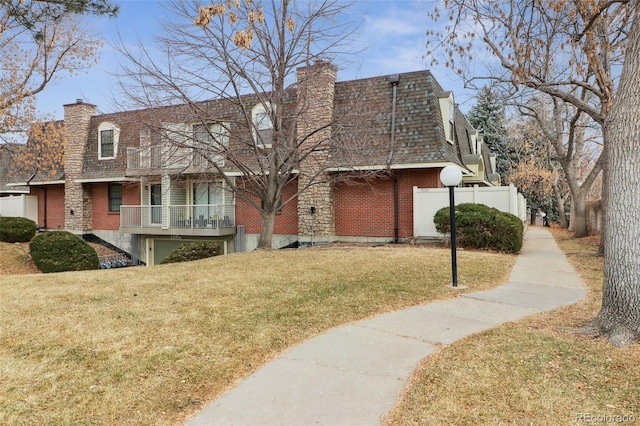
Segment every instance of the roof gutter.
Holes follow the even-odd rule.
[[[74,183],[107,183],[116,182],[133,181],[137,180],[135,178],[123,177],[113,177],[111,178],[96,178],[80,179],[76,179],[75,178]]]
[[[15,182],[7,183],[6,186],[9,187],[25,186],[29,186],[31,185],[31,181],[35,178],[36,174],[35,171],[26,181],[22,182]]]
[[[64,184],[65,182],[64,180],[50,181],[31,181],[31,178],[30,180],[22,182],[7,183],[6,185],[7,187],[26,186],[32,186],[36,185],[40,186],[49,185],[53,185]]]
[[[396,164],[387,168],[392,170],[411,169],[441,168],[451,165],[458,167],[462,171],[463,175],[474,175],[472,171],[456,162],[446,161],[440,161],[442,162],[424,163]],[[386,165],[372,165],[370,166],[335,167],[331,167],[326,169],[327,172],[339,172],[383,170],[387,169]]]

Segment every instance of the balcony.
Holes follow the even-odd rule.
[[[158,206],[150,205],[128,206],[123,205],[120,209],[120,230],[125,233],[138,234],[169,235],[218,236],[234,235],[236,231],[235,216],[235,205],[186,205]]]
[[[159,146],[152,147],[139,149],[131,147],[127,148],[127,172],[131,173],[147,171],[159,170],[161,166],[162,162],[161,150]]]
[[[193,148],[185,147],[176,147],[168,144],[156,145],[144,148],[135,148],[131,147],[127,148],[127,175],[160,175],[162,171],[168,171],[175,170],[184,173],[200,173],[209,169],[212,167],[204,156],[196,152]],[[224,166],[224,160],[222,156],[217,155],[212,157],[212,161],[214,161],[220,166]]]

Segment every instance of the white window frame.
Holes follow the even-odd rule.
[[[214,146],[216,150],[220,153],[214,157],[214,161],[220,166],[224,165],[224,155],[222,155],[229,143],[229,133],[225,123],[219,122],[212,122],[207,124],[199,123],[193,123],[191,127],[193,138],[193,147],[199,149],[209,145]],[[196,137],[196,129],[199,127],[206,127],[209,129],[205,136],[207,140],[202,140]],[[196,155],[199,155],[196,150]]]
[[[455,120],[455,104],[453,92],[448,92],[446,97],[439,98],[439,102],[444,130],[445,138],[449,143],[454,144]]]
[[[208,181],[204,181],[192,180],[190,183],[188,197],[190,204],[197,205],[196,200],[195,194],[197,186],[206,186],[207,190],[208,196],[210,196],[212,187],[216,187],[220,190],[221,200],[221,205],[229,204],[233,204],[231,201],[233,197],[228,194],[228,190],[226,182],[223,180]],[[211,204],[209,203],[205,203],[204,205]]]
[[[189,182],[187,196],[187,204],[193,206],[194,209],[200,209],[206,206],[216,205],[217,206],[224,206],[235,205],[235,195],[229,188],[227,182],[223,180],[205,181],[200,181],[196,179],[193,179]],[[220,191],[221,203],[215,204],[210,204],[211,200],[209,198],[207,203],[203,204],[198,204],[196,198],[196,190],[197,186],[206,187],[207,198],[210,197],[212,188],[215,187]],[[210,207],[207,207],[207,214],[205,215],[207,219],[214,219],[214,214],[211,213]],[[225,216],[218,211],[218,212],[218,218]],[[195,219],[199,219],[200,212],[195,218]]]
[[[118,150],[118,146],[120,130],[120,127],[113,123],[107,122],[102,122],[98,127],[98,160],[112,159],[116,158]],[[102,131],[113,131],[113,156],[102,156]]]
[[[449,132],[450,140],[453,144],[454,141],[455,135],[455,105],[453,97],[453,95],[452,94],[449,98]]]
[[[213,142],[221,147],[227,147],[229,143],[229,136],[228,131],[224,124],[219,122],[212,122],[207,124],[197,123],[192,124],[192,131],[194,138],[195,143],[200,143],[209,144]],[[195,137],[196,128],[205,126],[208,128],[208,132],[206,135],[207,140],[200,140]]]
[[[267,130],[272,131],[274,127],[270,115],[266,108],[273,109],[273,105],[269,103],[265,104],[259,103],[253,107],[251,112],[252,124],[252,133],[255,144],[262,147],[268,148],[272,146],[272,143],[265,143],[259,138],[258,133],[260,131]]]

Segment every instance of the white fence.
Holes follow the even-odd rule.
[[[527,218],[527,210],[526,201],[513,185],[497,187],[473,187],[455,188],[455,204],[470,203],[482,204],[516,215],[524,222]],[[449,188],[422,188],[414,187],[413,195],[414,237],[430,238],[442,236],[436,230],[433,220],[435,214],[439,209],[449,206]]]
[[[24,217],[32,220],[38,224],[38,201],[37,196],[27,195],[21,194],[23,195],[12,195],[5,197],[0,197],[0,216],[11,217]]]

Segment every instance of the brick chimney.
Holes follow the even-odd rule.
[[[90,120],[97,110],[95,105],[85,103],[79,98],[76,103],[64,105],[65,159],[65,230],[76,233],[83,233],[92,228],[91,187],[76,182],[82,171],[86,147],[89,137],[89,128]]]
[[[332,135],[330,124],[333,118],[334,106],[335,83],[337,78],[337,68],[330,63],[322,61],[307,67],[297,69],[298,91],[298,103],[300,110],[300,114],[297,119],[297,127],[298,141],[307,138],[305,144],[308,150],[313,146],[313,151],[300,165],[298,183],[300,190],[311,182],[310,187],[302,191],[298,197],[298,229],[300,242],[317,241],[331,241],[335,234],[335,216],[332,186],[328,179],[328,174],[324,171]],[[310,136],[313,131],[323,128]]]

